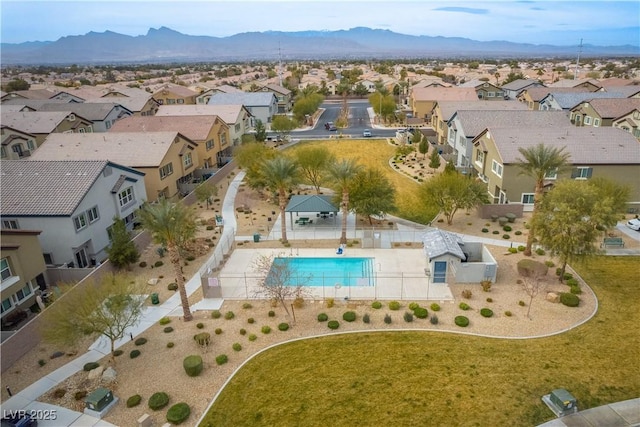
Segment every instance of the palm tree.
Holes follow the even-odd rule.
[[[174,269],[176,283],[179,291],[183,310],[184,321],[190,321],[193,317],[191,313],[182,270],[182,263],[180,250],[184,248],[186,243],[195,236],[197,225],[195,216],[192,210],[179,203],[173,203],[163,199],[155,204],[147,204],[140,210],[139,215],[143,228],[150,232],[154,241],[166,247],[170,261]]]
[[[535,181],[533,215],[535,215],[537,206],[542,198],[544,191],[544,181],[547,176],[554,173],[558,173],[567,167],[570,155],[564,151],[566,147],[562,148],[547,146],[541,143],[529,148],[517,148],[523,159],[518,158],[516,164],[521,169],[520,174],[532,177]],[[527,239],[526,248],[524,254],[530,257],[534,234],[534,230],[532,224]]]
[[[342,231],[340,241],[341,244],[346,244],[347,240],[346,234],[347,226],[347,217],[349,209],[349,186],[357,174],[363,168],[353,159],[343,159],[343,160],[331,163],[327,169],[328,175],[332,178],[336,192],[341,193],[342,195],[341,203],[342,219]]]
[[[298,184],[300,176],[298,166],[294,161],[287,157],[283,156],[278,156],[276,158],[264,161],[261,168],[261,173],[267,188],[274,192],[278,192],[278,197],[281,220],[281,239],[283,243],[287,243],[286,226],[286,215],[285,211],[288,200],[287,193],[290,188]]]

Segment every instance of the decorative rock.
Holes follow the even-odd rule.
[[[559,303],[560,301],[560,295],[554,292],[548,292],[546,296],[546,300],[553,303]]]
[[[117,374],[115,370],[111,367],[108,367],[104,372],[102,375],[102,379],[107,382],[111,382],[115,381]]]
[[[151,285],[156,285],[158,283],[159,279],[157,278],[152,278],[148,280],[148,284]]]
[[[103,373],[104,369],[104,367],[100,366],[88,372],[88,379],[91,380],[93,380],[100,377]]]
[[[55,351],[50,357],[50,359],[53,359],[64,356],[65,354],[64,352],[60,351]]]

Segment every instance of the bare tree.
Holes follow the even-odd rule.
[[[546,281],[542,280],[542,274],[535,272],[531,276],[527,277],[523,277],[522,282],[522,286],[525,292],[530,298],[528,306],[527,317],[531,318],[530,317],[530,312],[532,303],[535,296],[536,296],[545,289],[547,284]]]
[[[293,300],[297,298],[301,298],[309,294],[309,290],[307,286],[308,281],[313,277],[309,274],[300,274],[293,269],[290,258],[262,255],[255,260],[253,267],[260,277],[257,288],[254,292],[255,296],[266,297],[281,304],[288,316],[290,314],[285,300]]]

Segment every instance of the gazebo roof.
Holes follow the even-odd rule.
[[[333,196],[319,195],[293,195],[290,200],[286,208],[286,212],[336,212],[339,210],[331,202]]]
[[[423,236],[424,250],[429,259],[433,259],[448,253],[461,259],[465,259],[465,255],[459,245],[464,242],[461,237],[453,233],[434,228],[426,232]]]

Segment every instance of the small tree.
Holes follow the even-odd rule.
[[[437,147],[434,147],[434,149],[431,154],[430,157],[429,167],[433,169],[434,171],[440,167],[441,163],[440,156]]]
[[[422,138],[419,142],[418,147],[418,151],[423,155],[423,159],[425,159],[428,152],[429,143],[428,142],[426,139],[427,138]]]
[[[266,131],[265,125],[264,124],[261,120],[257,119],[255,123],[255,135],[256,141],[260,142],[264,142],[265,141],[267,136]]]
[[[198,201],[202,202],[206,202],[207,210],[212,202],[211,198],[218,195],[218,188],[216,185],[204,182],[195,188],[195,194]]]
[[[103,335],[110,340],[111,357],[114,362],[115,341],[124,337],[125,331],[139,322],[144,306],[144,297],[140,296],[143,289],[128,277],[117,274],[107,274],[100,279],[100,284],[95,284],[88,290],[71,289],[55,301],[48,309],[43,312],[44,320],[41,324],[43,337],[50,342],[62,345],[72,345],[76,343],[83,337],[89,335]]]
[[[114,222],[111,228],[111,245],[106,249],[110,262],[116,267],[120,269],[125,268],[130,270],[130,265],[138,261],[140,257],[140,253],[131,238],[131,234],[126,228],[124,220],[120,218],[114,217]]]
[[[273,120],[271,126],[272,130],[279,133],[283,137],[289,134],[292,130],[296,128],[298,124],[293,120],[283,115],[278,115],[273,117]]]
[[[377,169],[368,168],[357,173],[353,181],[350,185],[350,204],[353,211],[368,218],[371,226],[373,216],[381,218],[387,213],[391,211],[395,208],[395,188],[383,172]]]
[[[546,282],[541,280],[541,275],[539,272],[535,272],[535,273],[528,277],[523,277],[522,282],[522,286],[525,292],[530,298],[528,306],[527,315],[530,319],[530,312],[532,303],[534,298],[541,292],[546,288]]]
[[[286,300],[293,300],[307,295],[310,291],[305,286],[307,281],[313,277],[308,274],[300,276],[290,265],[290,259],[286,258],[275,258],[274,256],[260,255],[254,262],[253,267],[260,277],[255,292],[256,296],[266,297],[281,304],[287,314],[290,315],[286,302]]]
[[[320,194],[320,186],[322,182],[327,165],[333,162],[334,158],[326,146],[315,145],[313,146],[304,146],[294,152],[295,158],[299,166],[302,176],[315,187],[316,193]]]

